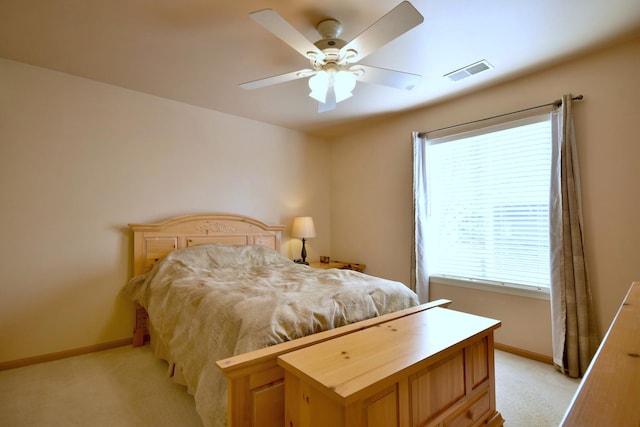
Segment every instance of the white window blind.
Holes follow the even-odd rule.
[[[526,287],[548,288],[550,280],[549,235],[549,198],[551,151],[551,122],[550,115],[546,114],[428,141],[425,155],[427,168],[428,232],[431,250],[428,257],[430,275]]]

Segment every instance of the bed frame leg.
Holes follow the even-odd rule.
[[[138,347],[144,345],[145,338],[145,334],[147,329],[146,325],[148,316],[145,309],[143,307],[136,303],[134,308],[135,322],[133,333],[133,346]]]

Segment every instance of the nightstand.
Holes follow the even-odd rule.
[[[360,272],[364,272],[366,265],[364,264],[343,262],[341,261],[332,261],[328,263],[310,262],[309,265],[314,268],[329,269],[334,268],[341,269],[354,270]]]

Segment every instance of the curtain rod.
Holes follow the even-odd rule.
[[[562,104],[562,100],[558,99],[550,103],[540,105],[533,107],[531,107],[516,111],[485,118],[445,127],[438,129],[425,132],[420,132],[419,135],[425,135],[432,132],[436,132],[450,129],[465,125],[472,124],[484,121],[507,116],[540,108],[548,106],[553,106],[558,107]],[[578,95],[572,98],[573,101],[582,100],[584,95]]]

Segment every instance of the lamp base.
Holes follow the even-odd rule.
[[[308,261],[307,263],[306,260],[307,254],[305,245],[306,239],[304,238],[302,238],[302,243],[301,258],[300,263],[303,264],[308,265]]]

